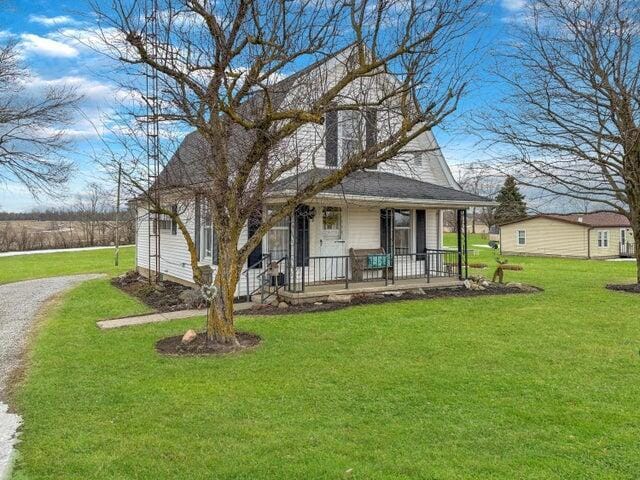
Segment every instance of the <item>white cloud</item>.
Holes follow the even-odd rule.
[[[511,12],[517,12],[523,9],[526,5],[526,0],[502,0],[501,4],[503,8]]]
[[[25,33],[20,35],[20,48],[24,53],[53,57],[69,58],[78,56],[79,52],[75,47],[59,41],[37,35],[35,34]]]
[[[30,23],[37,23],[42,25],[51,27],[66,24],[74,24],[78,22],[70,16],[64,15],[49,17],[42,15],[31,14],[28,19]]]

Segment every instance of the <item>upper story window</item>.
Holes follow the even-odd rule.
[[[603,248],[607,248],[609,245],[609,231],[603,230],[599,231],[598,232],[598,247]]]
[[[423,153],[421,152],[417,152],[413,153],[413,162],[415,166],[421,166],[423,163]]]
[[[517,241],[517,245],[518,245],[522,246],[526,244],[526,231],[524,230],[518,230],[516,233]]]
[[[340,112],[340,157],[342,164],[352,156],[362,151],[363,145],[364,118],[360,111],[352,110],[345,110]]]
[[[339,107],[334,107],[337,109],[328,111],[325,117],[325,165],[329,167],[335,167],[351,158],[365,149],[374,146],[377,142],[377,110],[370,108],[362,110],[339,110]]]

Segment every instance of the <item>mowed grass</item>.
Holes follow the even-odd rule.
[[[56,253],[21,255],[5,257],[0,257],[0,284],[9,283],[29,279],[85,273],[105,273],[116,275],[134,268],[134,247],[122,247],[119,253],[119,267],[114,267],[114,249],[105,249]]]
[[[514,257],[511,262],[524,264],[523,272],[507,272],[507,280],[530,282],[546,289],[540,294],[396,302],[315,314],[238,319],[238,328],[260,334],[265,341],[257,350],[234,356],[211,358],[165,358],[154,352],[157,339],[204,326],[201,318],[101,332],[94,326],[97,319],[141,312],[145,308],[101,280],[88,282],[70,293],[45,322],[32,351],[28,376],[15,399],[25,421],[14,475],[15,479],[437,479],[500,478],[633,479],[640,471],[640,296],[604,290],[606,282],[633,280],[634,264],[605,262]],[[491,260],[492,252],[484,251],[474,260]]]

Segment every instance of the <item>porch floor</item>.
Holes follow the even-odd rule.
[[[294,304],[325,300],[330,295],[347,295],[373,293],[381,293],[393,291],[402,291],[420,288],[424,289],[441,288],[448,288],[460,286],[463,282],[457,278],[449,277],[432,277],[428,283],[425,279],[408,279],[396,280],[394,284],[390,282],[386,286],[384,280],[380,280],[363,282],[349,282],[349,287],[345,288],[344,282],[339,284],[333,283],[310,286],[306,286],[304,292],[291,292],[283,290],[279,292],[280,296],[286,301]]]

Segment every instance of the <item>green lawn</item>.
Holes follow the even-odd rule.
[[[74,289],[46,320],[33,349],[28,378],[15,399],[25,421],[15,473],[16,479],[339,479],[564,478],[633,479],[640,473],[640,296],[606,291],[603,284],[633,280],[633,264],[553,259],[517,258],[526,270],[507,273],[507,279],[538,284],[546,289],[541,294],[390,303],[308,315],[238,319],[239,328],[259,333],[265,341],[257,351],[222,358],[162,358],[152,348],[157,339],[203,326],[203,318],[100,332],[94,325],[97,319],[141,312],[145,308],[100,279]],[[476,260],[491,258],[492,252],[484,250]]]
[[[106,273],[114,275],[130,270],[134,267],[134,247],[124,247],[120,249],[119,267],[114,267],[114,249],[104,249],[74,252],[23,255],[6,257],[0,257],[0,284],[35,278],[41,278],[62,275],[69,275],[83,273]]]

